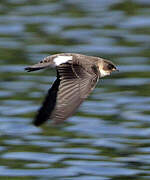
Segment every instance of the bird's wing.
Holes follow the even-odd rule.
[[[58,72],[57,78],[53,85],[49,91],[47,96],[34,121],[34,124],[38,126],[39,125],[46,121],[46,120],[51,119],[56,123],[62,122],[63,121],[73,114],[75,111],[83,101],[90,93],[94,88],[99,78],[99,77],[91,67],[91,71],[87,71],[81,66],[77,64],[65,63],[57,67],[57,74]]]

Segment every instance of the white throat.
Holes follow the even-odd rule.
[[[108,71],[106,71],[102,69],[101,68],[100,73],[101,77],[104,77],[110,75],[110,72]]]

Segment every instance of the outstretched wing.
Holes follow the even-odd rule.
[[[47,120],[50,119],[54,121],[56,123],[62,122],[63,121],[73,114],[86,97],[87,97],[94,88],[99,78],[98,74],[95,73],[95,69],[91,67],[88,67],[92,69],[87,72],[81,65],[70,63],[65,63],[60,65],[57,68],[57,74],[58,72],[57,78],[53,85],[49,91],[47,96],[35,119],[34,124],[38,126],[39,125],[43,123]]]

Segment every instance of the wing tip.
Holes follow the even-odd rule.
[[[45,123],[43,121],[36,119],[34,119],[32,123],[33,125],[38,127],[39,126],[43,123]]]
[[[45,123],[49,118],[49,113],[46,112],[48,111],[44,111],[46,110],[42,107],[41,107],[38,112],[33,121],[33,125],[38,126],[39,126]]]

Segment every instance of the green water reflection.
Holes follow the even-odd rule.
[[[6,0],[0,2],[0,116],[0,179],[32,179],[97,180],[111,180],[145,180],[150,178],[150,158],[149,154],[150,150],[149,130],[150,110],[150,95],[149,97],[150,71],[150,33],[149,29],[150,25],[150,14],[149,12],[150,4],[148,0],[131,0],[133,1],[109,0],[78,1],[69,0],[60,2],[56,1],[28,1]],[[80,53],[108,58],[119,65],[120,72],[100,81],[96,89],[80,108],[77,113],[62,125],[55,126],[48,123],[39,128],[32,126],[32,120],[44,97],[55,78],[55,70],[48,70],[32,73],[25,73],[24,69],[27,65],[36,63],[46,56],[61,52],[73,52]]]

